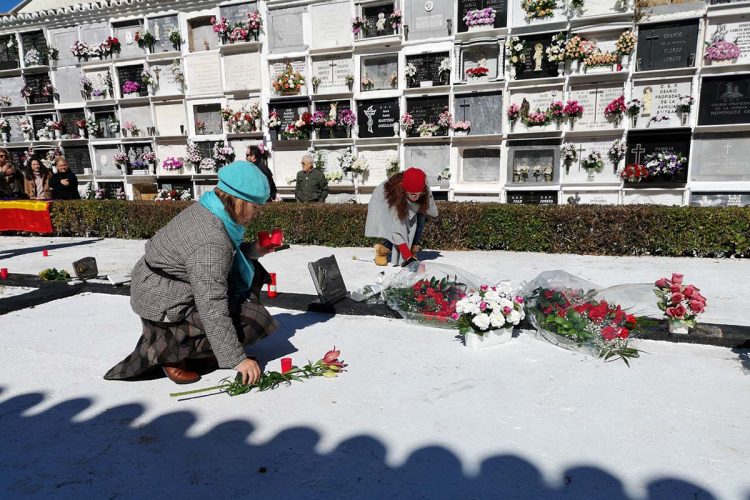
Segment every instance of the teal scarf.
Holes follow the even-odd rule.
[[[232,263],[232,267],[229,278],[230,288],[234,294],[241,295],[246,295],[250,290],[254,275],[254,269],[240,249],[240,245],[243,241],[245,230],[244,226],[235,222],[226,211],[224,205],[214,191],[210,191],[203,194],[200,199],[200,204],[206,208],[223,222],[226,231],[235,248],[236,252]]]

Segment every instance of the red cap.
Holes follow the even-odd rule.
[[[404,171],[402,181],[402,186],[405,191],[411,193],[421,193],[424,191],[425,187],[426,174],[420,169],[412,167]]]

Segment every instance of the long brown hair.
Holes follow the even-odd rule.
[[[408,217],[408,206],[406,192],[402,186],[403,172],[391,176],[386,182],[384,188],[386,201],[389,207],[395,207],[399,219],[403,220]],[[429,207],[429,189],[425,184],[422,194],[416,202],[420,204],[418,211],[423,214],[426,213]]]
[[[37,157],[33,157],[28,163],[24,170],[24,174],[27,180],[33,180],[34,176],[32,168],[32,161],[38,161],[40,165],[39,173],[42,178],[44,178],[48,175],[51,175],[51,172],[41,160]]]

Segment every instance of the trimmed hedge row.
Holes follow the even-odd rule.
[[[605,255],[658,255],[673,256],[750,257],[750,208],[673,207],[653,206],[595,206],[591,205],[549,206],[438,202],[441,217],[427,223],[423,239],[425,248],[448,250],[498,250]],[[73,201],[52,203],[51,214],[55,234],[61,236],[93,236],[138,239],[148,238],[192,202]],[[282,227],[289,243],[334,246],[371,246],[375,240],[363,237],[367,205],[339,205],[283,203],[266,205],[248,230],[248,239],[259,230]]]

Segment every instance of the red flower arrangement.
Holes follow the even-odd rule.
[[[690,327],[695,327],[697,316],[705,311],[706,303],[706,298],[700,294],[700,290],[692,284],[688,285],[683,284],[683,274],[672,273],[672,279],[662,278],[656,281],[654,292],[659,299],[657,305],[664,313],[670,321],[681,321]]]
[[[456,312],[456,303],[465,296],[465,287],[448,278],[437,279],[433,277],[428,279],[420,279],[407,288],[391,288],[384,292],[384,297],[389,306],[397,309],[408,318],[420,320],[424,322],[436,322],[442,324],[456,321],[453,317]]]
[[[480,67],[468,68],[465,72],[468,77],[477,78],[485,76],[489,73],[489,68],[478,66]]]
[[[649,171],[644,165],[635,163],[636,164],[628,164],[623,170],[620,175],[621,177],[629,182],[639,182],[649,177]]]

